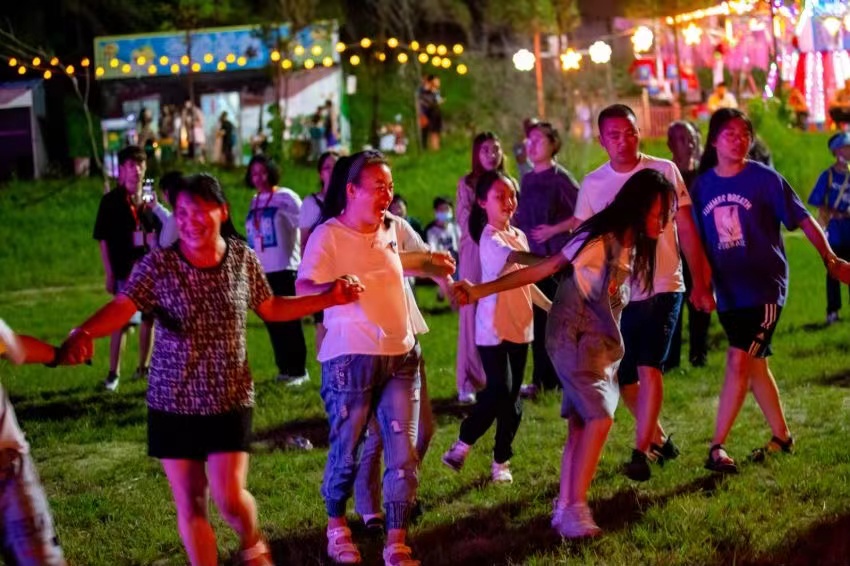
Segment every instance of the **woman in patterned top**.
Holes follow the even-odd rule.
[[[124,290],[72,333],[62,348],[65,361],[88,359],[92,351],[92,339],[104,336],[125,325],[136,309],[154,315],[157,338],[152,358],[148,391],[148,450],[150,456],[160,459],[171,486],[177,510],[179,531],[192,565],[217,565],[217,546],[208,515],[207,488],[222,515],[240,536],[242,564],[271,565],[270,553],[259,531],[254,497],[246,490],[254,390],[247,359],[246,322],[249,308],[266,321],[293,320],[325,308],[355,300],[362,288],[354,277],[340,277],[322,294],[300,297],[273,296],[256,255],[240,239],[222,237],[221,228],[229,217],[229,208],[217,179],[202,173],[186,179],[178,191],[175,204],[180,241],[173,247],[150,254],[137,266]]]

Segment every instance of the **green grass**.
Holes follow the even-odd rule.
[[[436,303],[432,288],[420,288],[419,297],[432,331],[422,339],[439,428],[422,469],[420,494],[428,511],[410,535],[417,556],[427,564],[819,564],[846,563],[850,550],[845,536],[850,526],[850,369],[847,322],[824,328],[824,273],[817,256],[805,240],[795,235],[787,238],[792,277],[790,298],[777,332],[772,363],[799,448],[797,454],[758,465],[743,464],[740,476],[720,480],[701,469],[712,431],[723,369],[725,341],[715,319],[712,327],[709,366],[697,370],[686,367],[667,375],[663,418],[684,454],[640,486],[627,481],[617,469],[630,453],[635,422],[621,409],[591,491],[591,506],[606,536],[584,543],[560,541],[548,528],[551,501],[557,491],[561,453],[566,427],[558,415],[559,399],[552,394],[526,405],[512,463],[516,482],[509,488],[488,485],[490,436],[479,442],[462,474],[453,474],[439,463],[439,456],[457,436],[460,411],[453,405],[456,317]],[[146,458],[144,384],[125,380],[117,394],[106,394],[99,385],[106,373],[107,340],[99,340],[94,366],[74,368],[13,367],[0,362],[0,379],[12,397],[45,486],[66,554],[73,565],[185,564],[168,486],[157,462]],[[5,280],[0,296],[0,313],[14,328],[56,342],[105,300],[98,249],[90,234],[101,189],[97,181],[15,183],[0,190],[0,272]],[[301,389],[287,389],[275,384],[272,351],[263,325],[253,316],[248,325],[249,356],[257,383],[256,434],[261,441],[251,463],[249,485],[258,502],[262,527],[280,564],[322,564],[324,544],[324,514],[319,488],[326,452],[326,423],[319,396],[319,367],[310,361],[311,382]],[[440,154],[393,158],[396,190],[409,198],[413,215],[428,220],[433,195],[454,193],[456,180],[468,167],[468,140],[455,138]],[[776,150],[777,166],[804,195],[826,160],[822,136],[806,136],[765,126],[763,134]],[[770,431],[750,398],[729,438],[729,450],[740,459],[767,440]],[[578,177],[602,161],[601,149],[567,143],[564,159]],[[236,219],[243,219],[250,196],[237,173],[221,173]],[[304,194],[314,190],[316,173],[306,167],[286,166],[283,183]],[[213,511],[222,556],[229,559],[238,542]],[[283,439],[292,432],[307,435],[318,448],[309,452],[286,450]],[[132,338],[124,358],[124,376],[131,375],[137,351]],[[376,542],[362,545],[368,564],[376,564],[381,550]],[[652,153],[667,155],[660,143],[647,144]],[[312,326],[305,329],[312,346]]]

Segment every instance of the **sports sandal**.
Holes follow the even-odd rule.
[[[794,445],[794,440],[791,435],[787,440],[783,440],[776,436],[773,436],[767,444],[763,447],[753,450],[750,457],[753,462],[763,462],[767,456],[768,456],[780,453],[793,453]]]
[[[709,455],[704,467],[711,471],[724,474],[734,474],[738,473],[738,469],[733,459],[726,452],[725,447],[721,444],[714,444],[709,451]]]
[[[328,543],[327,550],[328,556],[334,563],[341,564],[359,564],[362,560],[361,555],[356,545],[352,542],[341,542],[345,539],[351,540],[351,531],[347,526],[327,530],[327,535]]]
[[[259,539],[254,545],[239,552],[239,564],[246,566],[274,566],[269,547],[263,539]]]
[[[385,566],[420,566],[421,562],[412,558],[412,548],[401,543],[394,543],[384,547],[383,556]]]

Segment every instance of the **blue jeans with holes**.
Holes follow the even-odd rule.
[[[421,354],[418,342],[409,353],[396,356],[344,355],[322,363],[322,381],[321,394],[329,420],[330,428],[328,457],[321,491],[329,517],[342,517],[353,488],[359,463],[359,452],[370,420],[373,416],[377,419],[384,449],[385,469],[383,480],[383,497],[388,529],[405,529],[407,525],[418,487],[418,459],[415,447],[417,439],[420,405],[420,383],[419,366]]]

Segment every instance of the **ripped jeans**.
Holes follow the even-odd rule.
[[[370,420],[373,416],[377,419],[384,448],[385,470],[383,480],[383,497],[388,529],[405,529],[407,525],[418,487],[418,459],[415,448],[417,439],[420,404],[420,382],[419,367],[421,352],[418,342],[408,353],[396,356],[344,355],[322,363],[322,381],[321,394],[329,420],[330,428],[328,457],[321,491],[329,518],[345,516],[346,502],[351,495],[359,463],[358,455]]]

